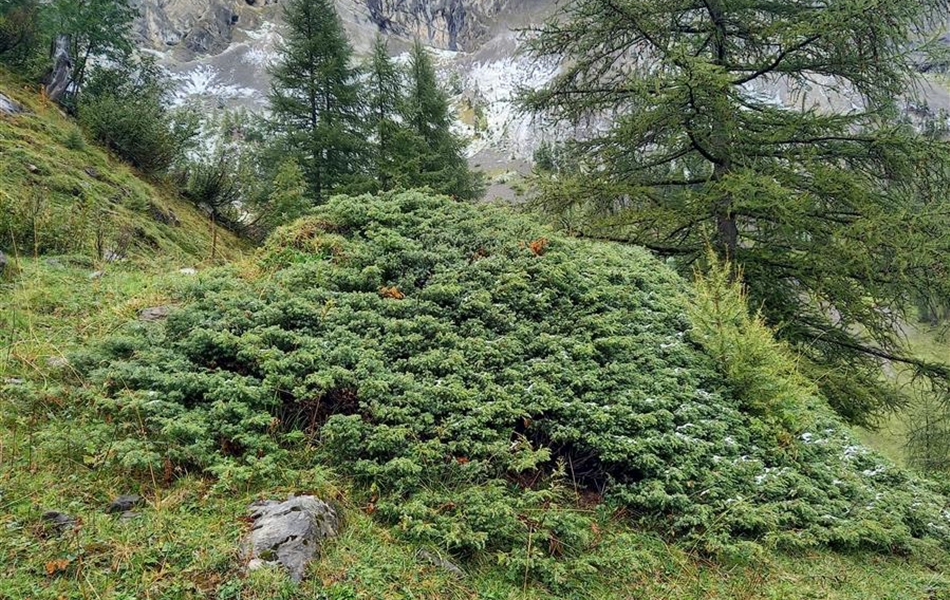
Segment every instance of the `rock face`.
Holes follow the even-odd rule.
[[[494,18],[507,3],[505,0],[364,0],[372,21],[384,32],[412,38],[419,38],[430,45],[449,50],[471,50],[479,39],[487,32]]]
[[[236,30],[251,30],[263,22],[280,20],[278,0],[135,0],[140,12],[136,30],[142,44],[156,51],[178,50],[180,55],[189,59],[197,56],[220,54],[231,45]],[[352,33],[354,29],[376,30],[409,38],[417,37],[430,45],[447,50],[473,50],[495,22],[498,15],[513,0],[336,0],[337,9]]]
[[[277,0],[135,0],[141,14],[135,26],[141,44],[157,51],[176,49],[185,58],[192,58],[196,56],[217,54],[227,49],[231,43],[235,27],[247,21],[256,22],[261,8],[276,4]]]
[[[245,553],[248,558],[248,569],[252,570],[270,565],[279,565],[287,570],[295,583],[303,579],[307,565],[319,549],[325,539],[337,536],[339,523],[336,513],[329,505],[312,496],[296,496],[282,502],[271,500],[255,503],[250,506],[252,527],[244,542]]]

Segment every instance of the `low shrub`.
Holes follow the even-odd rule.
[[[406,537],[463,554],[496,551],[518,569],[537,552],[550,559],[584,550],[590,519],[555,509],[580,502],[617,508],[633,521],[709,551],[741,551],[748,540],[798,547],[828,546],[910,551],[921,538],[950,546],[947,499],[856,443],[757,321],[746,314],[740,293],[725,280],[701,281],[696,291],[641,248],[567,238],[501,208],[465,205],[414,191],[373,197],[337,197],[294,224],[277,230],[244,276],[226,269],[195,280],[179,298],[185,306],[158,326],[135,326],[124,336],[73,361],[94,383],[92,400],[120,431],[112,459],[134,469],[199,469],[248,477],[267,472],[284,448],[308,442],[318,458],[363,485],[368,510],[397,525]]]
[[[151,60],[143,58],[140,62],[95,68],[79,96],[78,111],[80,122],[96,140],[138,169],[147,174],[162,173],[182,157],[198,132],[197,118],[186,111],[169,110],[166,106],[167,82],[159,67]]]

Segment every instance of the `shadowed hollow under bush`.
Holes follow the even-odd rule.
[[[86,392],[110,422],[103,425],[103,439],[120,435],[104,458],[155,473],[202,469],[229,481],[268,474],[289,446],[311,440],[317,457],[361,484],[372,510],[411,538],[463,554],[492,550],[520,565],[583,552],[593,530],[583,513],[550,509],[578,501],[620,508],[632,521],[713,551],[753,542],[908,552],[921,542],[950,546],[946,497],[857,444],[758,321],[747,314],[740,289],[726,278],[702,279],[695,290],[641,248],[566,238],[504,208],[466,205],[415,191],[374,197],[338,197],[272,236],[252,268],[203,274],[182,291],[182,307],[163,324],[135,324],[122,336],[73,360],[95,384]]]

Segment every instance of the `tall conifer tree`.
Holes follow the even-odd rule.
[[[414,143],[409,126],[399,119],[406,101],[403,95],[404,74],[389,54],[387,43],[382,36],[377,36],[372,54],[365,68],[368,103],[367,122],[374,139],[374,172],[381,189],[385,190],[411,185],[412,176],[406,167],[417,147]]]
[[[483,194],[483,186],[480,178],[470,170],[463,154],[462,141],[451,131],[448,98],[444,90],[439,86],[433,62],[428,52],[417,38],[410,52],[408,71],[408,82],[404,118],[414,131],[417,137],[418,150],[414,161],[420,184],[430,186],[438,191],[463,199],[475,199]]]
[[[364,133],[361,129],[362,105],[355,70],[351,67],[352,51],[335,8],[329,0],[289,0],[284,7],[284,18],[288,29],[277,64],[272,68],[272,88],[269,99],[275,128],[295,151],[314,202],[318,203],[337,192],[362,191],[367,183],[367,159]]]
[[[534,57],[565,59],[562,73],[547,87],[524,97],[526,107],[559,121],[587,125],[588,136],[568,144],[559,155],[564,168],[540,178],[541,204],[588,234],[636,242],[677,260],[688,273],[710,246],[740,267],[753,304],[804,357],[803,363],[841,414],[860,423],[884,407],[902,403],[904,396],[880,375],[881,362],[908,365],[943,388],[948,384],[948,367],[918,360],[908,353],[899,334],[906,309],[914,299],[950,296],[950,152],[946,143],[918,135],[899,116],[899,97],[913,88],[915,56],[928,49],[920,44],[927,27],[946,14],[946,0],[782,0],[573,0],[529,42]],[[784,105],[771,99],[780,90],[794,100]],[[819,103],[818,86],[824,86],[832,100]]]

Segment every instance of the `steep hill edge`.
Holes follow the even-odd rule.
[[[0,113],[0,250],[13,257],[59,254],[81,255],[96,263],[159,258],[179,261],[183,267],[210,260],[236,258],[247,246],[230,232],[212,227],[205,215],[170,191],[142,179],[130,168],[87,140],[80,128],[54,105],[42,98],[38,88],[0,70],[0,92],[25,110],[16,114]]]

